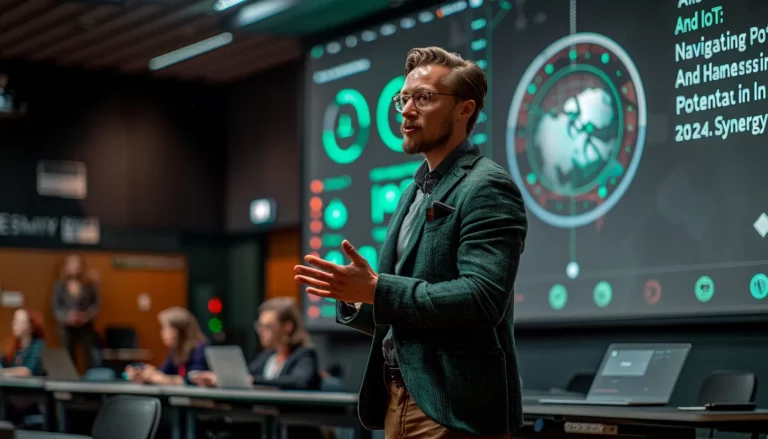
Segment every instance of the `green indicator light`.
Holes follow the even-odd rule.
[[[215,317],[209,319],[208,324],[210,331],[214,333],[218,333],[222,331],[223,327],[221,320]]]

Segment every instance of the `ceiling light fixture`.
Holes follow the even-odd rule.
[[[150,70],[158,70],[188,59],[192,58],[227,45],[233,41],[233,37],[232,33],[227,32],[176,50],[154,58],[150,60],[149,65]]]
[[[239,10],[235,19],[236,26],[244,27],[273,16],[283,12],[299,4],[300,0],[264,0],[245,6]]]
[[[239,4],[243,3],[248,0],[219,0],[215,2],[213,6],[216,11],[223,11]]]

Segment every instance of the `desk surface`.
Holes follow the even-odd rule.
[[[23,388],[34,389],[38,388],[42,389],[45,385],[45,381],[43,378],[29,377],[4,377],[0,376],[0,388]]]
[[[671,422],[682,424],[700,424],[724,422],[737,422],[741,421],[762,422],[768,421],[768,410],[761,409],[752,411],[694,411],[680,410],[676,407],[639,407],[580,405],[533,404],[524,406],[524,415],[529,416],[555,416],[642,421]]]
[[[329,405],[353,405],[358,403],[358,394],[314,391],[259,390],[217,389],[193,387],[163,387],[162,395],[170,397],[182,397],[199,399],[239,401],[257,404],[265,404],[276,403],[289,404],[293,403],[298,404],[307,403]]]
[[[45,390],[52,392],[87,393],[112,394],[125,394],[140,395],[157,396],[161,394],[162,388],[158,386],[145,385],[126,382],[120,382],[108,383],[102,382],[58,381],[45,381]]]
[[[540,390],[524,389],[522,392],[522,397],[524,404],[531,403],[538,403],[539,400],[545,398],[572,399],[576,400],[583,399],[587,396],[581,393],[562,391],[552,391]]]
[[[88,436],[76,435],[62,433],[50,432],[33,431],[21,430],[15,430],[14,434],[16,439],[92,439]]]

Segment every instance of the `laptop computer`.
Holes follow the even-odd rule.
[[[611,344],[608,348],[593,382],[585,399],[561,398],[544,398],[538,401],[542,404],[599,405],[643,406],[667,405],[691,347],[691,344]]]
[[[80,376],[74,363],[69,353],[65,348],[57,347],[52,348],[48,347],[43,350],[41,354],[42,363],[47,375],[47,379],[59,381],[80,381]]]
[[[205,348],[205,354],[208,365],[211,371],[216,374],[219,388],[242,389],[252,389],[253,385],[243,353],[239,346],[209,346]]]

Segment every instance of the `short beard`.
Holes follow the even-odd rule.
[[[407,139],[403,141],[402,148],[405,153],[411,155],[427,153],[446,144],[450,139],[452,135],[454,127],[454,122],[452,118],[449,117],[443,122],[440,134],[434,139],[421,139],[418,143],[414,143],[413,140]]]

